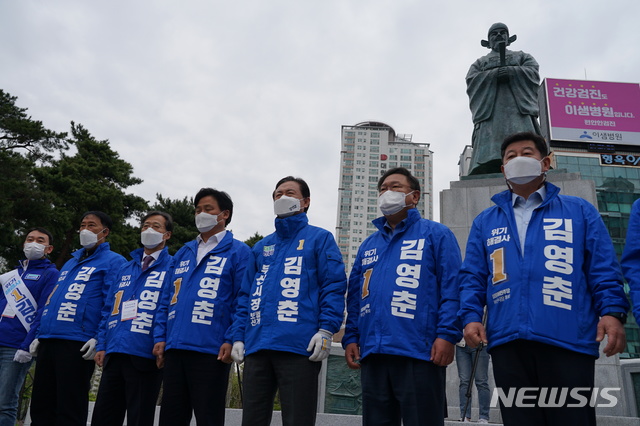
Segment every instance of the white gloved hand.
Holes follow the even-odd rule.
[[[88,360],[93,360],[97,351],[95,349],[97,341],[95,338],[91,338],[84,344],[80,350],[80,352],[84,352],[82,356],[83,359]]]
[[[309,352],[313,351],[312,355],[309,358],[310,361],[321,361],[325,359],[329,356],[331,347],[331,341],[333,334],[326,330],[320,329],[311,339],[307,348],[308,353]]]
[[[241,341],[237,341],[233,343],[231,354],[232,359],[238,364],[242,364],[244,360],[245,344]]]
[[[34,339],[30,345],[29,347],[29,351],[32,356],[37,356],[38,349],[39,345],[40,344],[38,339]]]
[[[26,363],[32,360],[32,356],[29,352],[18,349],[15,354],[13,360],[14,361],[20,363]]]

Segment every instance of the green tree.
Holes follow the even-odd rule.
[[[15,102],[17,98],[0,89],[0,152],[24,150],[30,160],[37,160],[46,161],[52,158],[51,153],[68,149],[68,143],[66,139],[67,134],[52,131],[44,127],[41,121],[33,120],[27,113],[27,109],[18,107]]]
[[[174,224],[174,229],[171,238],[168,243],[169,250],[170,254],[174,254],[186,243],[196,238],[199,233],[195,226],[194,217],[195,211],[193,197],[186,197],[182,200],[166,198],[160,194],[156,194],[157,201],[151,208],[151,210],[156,210],[168,213],[172,216]]]
[[[40,121],[33,120],[27,113],[27,109],[18,107],[16,103],[17,98],[0,89],[0,171],[0,219],[0,256],[5,263],[4,267],[13,268],[22,256],[22,246],[25,230],[34,226],[43,226],[42,219],[51,208],[43,203],[44,197],[34,176],[34,171],[37,166],[51,161],[54,155],[68,149],[65,133],[56,132],[46,129]]]
[[[246,244],[250,247],[252,247],[258,242],[265,237],[261,235],[256,231],[253,236],[243,242]]]
[[[61,236],[61,240],[57,242],[53,257],[59,267],[68,259],[72,250],[80,247],[77,236],[77,231],[81,215],[86,211],[99,210],[108,214],[114,223],[109,239],[113,250],[124,255],[139,246],[139,227],[126,224],[128,219],[139,219],[148,208],[147,202],[136,195],[125,193],[126,188],[141,183],[142,180],[133,176],[133,167],[110,148],[108,140],[98,141],[82,125],[71,122],[71,141],[77,149],[76,154],[72,156],[62,153],[61,158],[36,169],[34,175],[45,197],[45,204],[52,207],[45,223],[55,235]]]

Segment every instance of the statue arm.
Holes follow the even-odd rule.
[[[469,103],[473,121],[475,123],[481,122],[491,118],[497,89],[498,68],[483,70],[482,63],[482,57],[471,65],[466,77],[467,89],[467,93],[469,97]]]
[[[539,72],[539,66],[536,60],[529,54],[522,52],[513,52],[517,65],[508,67],[510,86],[520,112],[522,114],[538,116],[539,111],[537,98],[540,81]]]

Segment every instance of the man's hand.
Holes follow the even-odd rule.
[[[95,356],[94,360],[96,364],[100,367],[103,367],[106,351],[98,351]]]
[[[163,368],[164,364],[164,355],[166,343],[164,342],[159,342],[154,345],[152,353],[156,358],[156,364],[159,369]]]
[[[91,338],[81,347],[80,352],[83,352],[82,357],[83,359],[88,360],[93,360],[96,354],[95,346],[96,346],[97,341],[95,338]]]
[[[605,315],[606,316],[602,316],[597,326],[597,334],[596,341],[601,342],[604,338],[605,333],[608,337],[608,341],[603,351],[608,357],[623,352],[626,346],[626,337],[623,325],[617,318]]]
[[[30,345],[29,347],[29,351],[32,356],[37,356],[38,348],[40,344],[40,343],[38,339],[34,339]]]
[[[20,363],[26,363],[32,360],[32,356],[29,351],[24,351],[19,349],[15,352],[14,356],[13,361]]]
[[[327,330],[321,329],[311,338],[306,351],[313,353],[309,358],[310,361],[318,362],[324,360],[329,356],[331,348],[331,341],[333,334]]]
[[[232,362],[231,354],[232,350],[232,345],[229,343],[223,343],[220,348],[219,353],[217,359],[218,360],[228,364]]]
[[[232,358],[238,365],[243,363],[244,359],[245,347],[244,342],[240,341],[236,341],[233,345],[231,353]]]
[[[432,346],[431,353],[431,359],[435,365],[442,366],[446,366],[450,364],[453,360],[455,351],[454,344],[440,338],[436,338]]]
[[[345,357],[347,364],[350,369],[360,369],[360,363],[359,365],[360,357],[360,352],[359,347],[357,343],[349,343],[345,349]]]
[[[471,322],[465,326],[464,331],[464,338],[467,345],[472,348],[476,348],[482,343],[486,346],[488,342],[487,340],[485,328],[480,322]]]

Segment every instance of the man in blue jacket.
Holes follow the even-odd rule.
[[[633,203],[628,226],[625,246],[622,257],[621,264],[624,276],[630,287],[630,295],[633,306],[633,312],[637,323],[640,323],[640,198]]]
[[[452,232],[441,224],[422,218],[416,207],[421,196],[419,181],[405,168],[394,168],[387,171],[378,181],[379,198],[378,205],[384,216],[372,221],[379,230],[366,239],[359,248],[349,279],[346,329],[342,341],[348,366],[353,369],[361,369],[363,424],[407,425],[443,425],[445,409],[445,367],[453,361],[455,344],[462,336],[456,314],[459,307],[458,288],[456,279],[460,264],[460,250]]]
[[[29,351],[29,347],[36,334],[45,303],[59,276],[59,272],[46,256],[53,251],[53,238],[50,232],[43,228],[34,228],[28,231],[23,247],[25,258],[16,269],[0,276],[0,282],[3,291],[0,297],[0,426],[14,426],[17,414],[19,392],[32,362],[32,356]]]
[[[131,252],[132,259],[121,267],[107,297],[99,330],[95,361],[97,365],[103,367],[103,371],[91,422],[92,426],[122,425],[126,412],[128,426],[153,426],[161,375],[152,352],[154,344],[153,327],[166,277],[169,273],[172,259],[165,244],[170,239],[173,229],[172,217],[165,212],[153,211],[142,217],[141,242],[144,247]]]
[[[234,323],[232,358],[240,364],[246,357],[244,372],[243,426],[268,426],[271,422],[274,397],[279,388],[284,426],[308,426],[316,423],[318,377],[322,360],[328,357],[333,333],[339,330],[343,318],[346,277],[341,254],[331,233],[323,229],[309,225],[306,212],[310,204],[310,189],[303,179],[288,176],[279,181],[273,193],[276,231],[254,245],[242,287],[238,310]]]
[[[195,196],[195,222],[200,234],[196,239],[186,244],[174,255],[172,267],[168,274],[154,329],[154,352],[160,365],[164,364],[164,386],[160,420],[161,426],[189,426],[193,410],[198,426],[223,426],[225,417],[225,402],[231,359],[232,342],[229,330],[236,307],[239,289],[250,254],[249,246],[234,238],[232,233],[225,228],[231,221],[233,210],[233,202],[227,193],[210,188],[203,188]]]
[[[485,343],[492,357],[496,387],[505,394],[525,388],[536,388],[525,395],[534,408],[501,405],[504,425],[578,424],[595,426],[595,410],[589,403],[594,385],[594,363],[599,354],[599,342],[608,334],[608,342],[603,351],[608,356],[622,352],[625,346],[624,322],[628,308],[619,267],[610,237],[596,209],[582,198],[559,195],[559,188],[544,181],[550,166],[546,142],[541,136],[526,132],[508,136],[501,146],[502,169],[510,189],[492,197],[496,205],[482,212],[474,221],[468,241],[465,260],[460,275],[461,297],[460,316],[463,322],[465,340],[472,348]],[[570,390],[561,408],[542,407],[537,398],[545,402],[555,392],[561,393],[561,387]],[[488,309],[488,321],[485,328],[481,321],[485,304]]]
[[[122,256],[110,250],[110,244],[104,240],[110,233],[112,222],[109,216],[99,211],[89,211],[82,216],[80,227],[80,244],[84,247],[72,254],[72,258],[63,265],[58,281],[45,305],[37,337],[31,345],[31,352],[38,352],[31,405],[32,426],[46,425],[85,426],[87,421],[90,381],[94,368],[95,348],[102,307],[110,285],[114,280],[118,269],[126,261]]]

